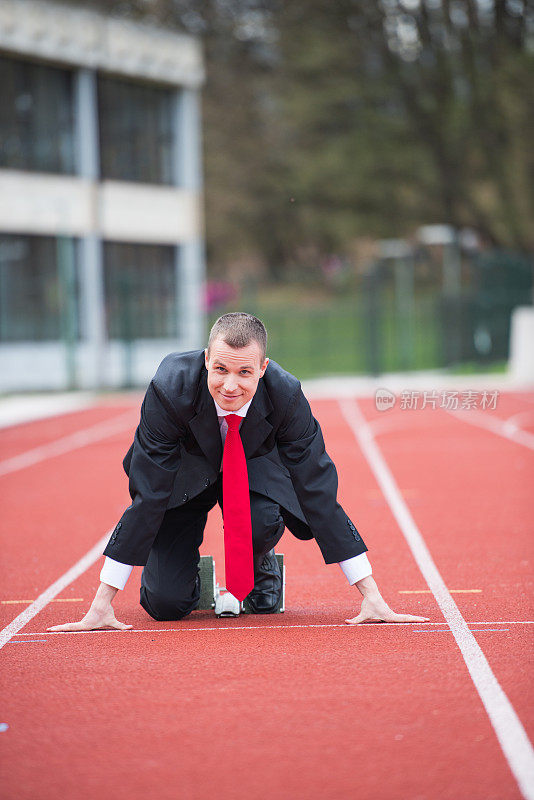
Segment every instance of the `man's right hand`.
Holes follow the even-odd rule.
[[[82,620],[78,622],[68,623],[47,628],[48,631],[56,632],[61,631],[84,631],[95,630],[105,628],[111,628],[119,630],[124,630],[131,629],[133,626],[121,622],[116,619],[112,603],[112,601],[117,591],[117,589],[104,583],[101,583],[89,610]]]

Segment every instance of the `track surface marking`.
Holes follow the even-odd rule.
[[[102,552],[109,538],[111,530],[103,538],[70,569],[50,586],[34,601],[0,632],[0,650],[15,635],[24,627],[61,592],[81,575],[98,560],[100,560]]]
[[[11,457],[0,462],[0,477],[16,471],[26,469],[48,459],[56,457],[109,437],[114,434],[131,429],[134,415],[129,411],[109,420],[104,421],[61,438]]]

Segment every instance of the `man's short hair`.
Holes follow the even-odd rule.
[[[256,317],[246,312],[232,312],[222,315],[214,324],[209,335],[208,346],[208,354],[214,340],[220,338],[229,346],[236,349],[248,346],[252,341],[256,341],[260,348],[262,364],[266,356],[267,334],[264,324]]]

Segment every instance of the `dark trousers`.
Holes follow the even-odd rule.
[[[200,593],[200,584],[198,568],[200,558],[199,549],[202,542],[208,513],[218,503],[222,508],[222,481],[220,476],[218,482],[184,505],[167,511],[150,552],[141,580],[140,603],[150,616],[159,621],[176,620],[186,616],[198,606]],[[251,491],[250,497],[254,562],[260,561],[277,543],[283,535],[285,524],[291,529],[302,523],[271,499]]]

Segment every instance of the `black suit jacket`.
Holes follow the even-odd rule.
[[[185,353],[172,353],[164,359],[149,386],[142,404],[140,421],[133,443],[124,460],[132,502],[117,525],[103,554],[123,563],[144,565],[166,510],[183,505],[217,481],[222,461],[222,443],[216,410],[207,386],[204,350]],[[334,563],[365,552],[367,548],[358,532],[337,501],[338,478],[335,467],[325,450],[321,429],[314,417],[297,379],[274,362],[270,361],[240,429],[247,464],[250,489],[270,497],[293,514],[300,522],[293,532],[300,538],[315,538],[327,563]]]

